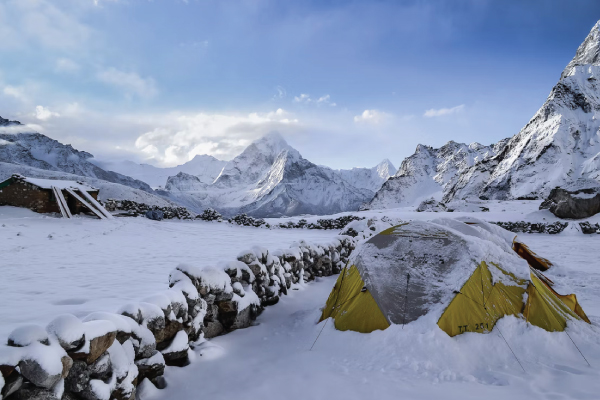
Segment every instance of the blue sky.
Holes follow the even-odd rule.
[[[440,146],[449,140],[489,144],[517,133],[541,106],[562,71],[600,15],[600,2],[590,0],[418,1],[283,1],[258,0],[226,1],[164,0],[0,0],[0,116],[20,119],[49,136],[106,159],[129,159],[167,166],[185,162],[196,154],[211,154],[229,160],[253,140],[268,132],[278,131],[309,160],[337,168],[374,165],[387,157],[397,166],[419,143]]]

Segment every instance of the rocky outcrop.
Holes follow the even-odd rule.
[[[596,188],[576,190],[577,191],[568,191],[557,187],[552,190],[546,200],[540,205],[540,209],[547,209],[559,218],[572,219],[580,219],[590,217],[600,212],[600,189]]]

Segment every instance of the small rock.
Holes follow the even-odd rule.
[[[205,325],[204,330],[203,329],[205,338],[210,338],[218,336],[224,332],[224,329],[222,324],[218,321],[210,321]]]

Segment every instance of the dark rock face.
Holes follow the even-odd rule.
[[[556,216],[560,218],[575,219],[587,218],[600,212],[600,189],[596,188],[592,189],[583,189],[575,191],[568,191],[558,187],[552,190],[546,200],[540,205],[540,209],[548,209]]]

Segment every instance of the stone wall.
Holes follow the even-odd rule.
[[[562,222],[544,223],[536,223],[521,221],[516,222],[490,222],[510,231],[516,233],[538,233],[557,234],[561,232],[568,226],[568,222],[560,223]]]
[[[347,236],[338,236],[328,244],[316,245],[301,241],[284,250],[270,251],[259,246],[240,253],[237,259],[204,268],[182,264],[176,267],[169,276],[169,288],[137,303],[125,305],[117,313],[95,312],[80,320],[72,315],[60,315],[44,328],[38,325],[28,325],[17,328],[9,336],[6,346],[0,346],[0,399],[82,399],[86,400],[115,399],[133,399],[140,385],[153,385],[162,389],[166,384],[163,374],[166,366],[186,366],[189,362],[190,349],[205,339],[250,326],[265,307],[277,304],[280,297],[318,276],[327,276],[340,272],[355,246],[355,240]]]

